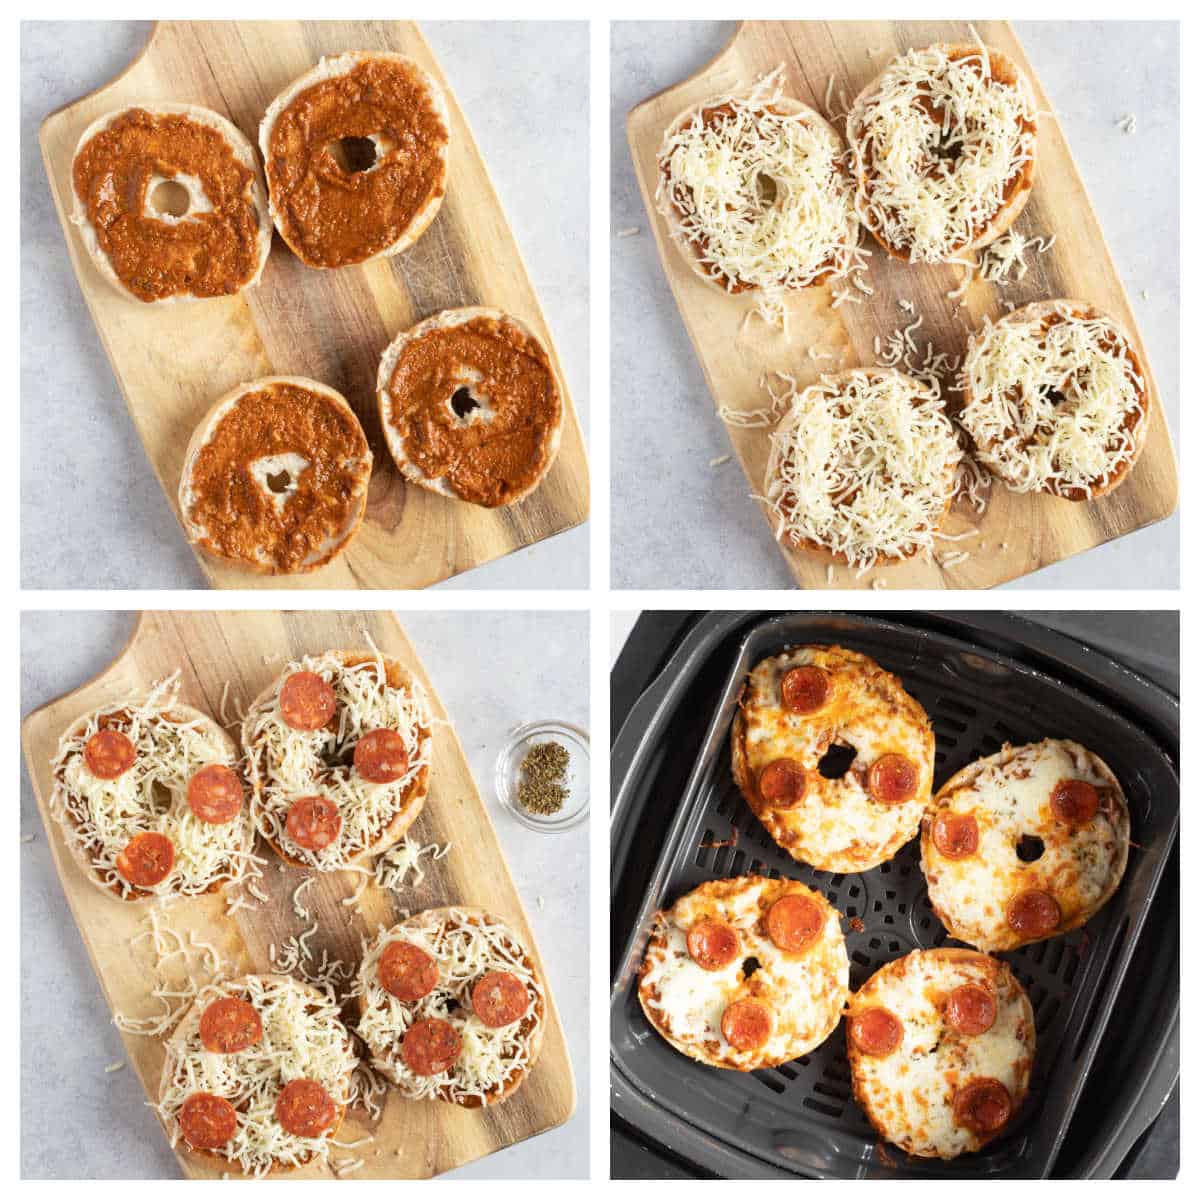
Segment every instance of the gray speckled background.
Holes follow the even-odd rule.
[[[36,131],[46,115],[114,78],[136,56],[150,32],[149,22],[28,22],[21,26],[21,287],[22,585],[28,588],[203,588],[206,583],[147,460],[75,279],[43,167]],[[543,306],[586,437],[588,414],[588,190],[579,183],[589,177],[588,124],[589,36],[585,22],[429,23],[421,24],[475,135]],[[587,587],[588,535],[586,524],[447,581],[441,588]],[[546,115],[537,123],[523,118],[532,112]]]
[[[588,729],[588,708],[587,613],[398,613],[457,730],[537,939],[566,1032],[579,1097],[576,1113],[564,1126],[452,1172],[452,1178],[585,1178],[588,1172],[588,824],[554,836],[528,831],[499,807],[492,786],[494,760],[514,724],[554,717]],[[104,1066],[124,1058],[124,1050],[61,889],[27,775],[21,771],[21,834],[37,834],[21,851],[21,1177],[26,1178],[178,1178],[178,1167],[131,1069],[105,1075]],[[77,686],[104,668],[125,642],[135,619],[130,612],[23,613],[21,627],[21,710],[23,714]],[[503,647],[502,669],[475,670],[480,646]],[[54,1129],[69,1130],[69,1137],[46,1137]]]
[[[708,462],[730,450],[661,266],[637,185],[625,133],[625,116],[638,102],[699,70],[728,42],[734,22],[616,22],[611,34],[611,231],[638,227],[641,234],[612,241],[611,265],[612,524],[611,579],[613,588],[791,588],[792,580],[735,460],[713,470]],[[1015,30],[1058,116],[1138,318],[1173,434],[1179,436],[1179,27],[1176,23],[1017,22]],[[1007,585],[1028,588],[1173,588],[1179,585],[1179,515]],[[1137,114],[1137,133],[1127,137],[1114,124],[1126,113]]]

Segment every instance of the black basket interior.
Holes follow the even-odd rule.
[[[1049,1173],[1172,843],[1178,816],[1178,781],[1170,759],[1152,738],[1130,722],[1071,687],[1001,656],[977,650],[953,638],[876,619],[790,614],[764,621],[745,636],[721,698],[710,723],[616,978],[611,1007],[612,1056],[625,1082],[681,1121],[783,1170],[816,1177],[1044,1177]],[[1121,781],[1129,803],[1135,845],[1120,891],[1090,923],[1070,934],[1004,955],[1027,990],[1035,1011],[1038,1043],[1030,1096],[1010,1131],[980,1152],[948,1163],[913,1158],[880,1143],[853,1098],[842,1026],[815,1052],[777,1068],[745,1073],[708,1068],[675,1052],[647,1023],[636,1000],[636,978],[654,913],[706,880],[746,874],[793,877],[821,891],[842,914],[854,989],[881,965],[912,950],[954,943],[932,912],[919,863],[919,843],[914,838],[890,863],[857,875],[813,871],[779,849],[743,801],[731,778],[728,732],[743,678],[760,659],[805,642],[843,644],[870,656],[896,675],[928,711],[936,733],[935,787],[968,762],[1002,748],[1054,736],[1075,739],[1099,752]]]

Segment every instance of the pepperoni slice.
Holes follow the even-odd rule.
[[[932,840],[938,851],[945,857],[952,860],[969,858],[977,852],[979,843],[979,832],[976,820],[972,814],[943,811],[936,816],[932,829]]]
[[[193,1092],[184,1100],[179,1112],[179,1124],[182,1135],[193,1149],[215,1149],[226,1145],[234,1136],[237,1126],[237,1114],[231,1102],[207,1092]]]
[[[365,733],[357,742],[354,753],[354,766],[361,777],[371,783],[383,784],[398,781],[408,772],[409,758],[402,736],[394,730],[382,728]]]
[[[84,753],[85,765],[94,777],[105,780],[115,780],[132,767],[136,758],[136,750],[129,738],[117,730],[100,729],[85,742]]]
[[[718,971],[729,965],[739,952],[739,940],[736,930],[725,922],[707,917],[693,925],[687,936],[688,955],[705,971]]]
[[[378,969],[380,983],[389,993],[404,1002],[413,1002],[428,994],[438,983],[438,967],[436,961],[421,948],[409,942],[393,941],[386,946],[379,960]]]
[[[1090,821],[1099,810],[1100,802],[1097,789],[1084,780],[1062,780],[1055,786],[1050,799],[1051,808],[1055,816],[1065,823],[1073,825],[1083,825]]]
[[[976,984],[963,984],[953,990],[947,1000],[944,1012],[947,1023],[960,1033],[970,1036],[978,1036],[988,1031],[994,1024],[997,1014],[997,1006],[993,995],[985,988]]]
[[[429,1018],[414,1023],[405,1034],[401,1046],[401,1055],[406,1065],[416,1074],[424,1076],[436,1075],[449,1069],[457,1059],[461,1051],[461,1039],[455,1028],[446,1021],[436,1018]]]
[[[825,913],[820,905],[809,896],[793,893],[779,897],[768,911],[766,922],[768,935],[773,943],[782,951],[794,953],[805,950],[816,941],[825,926]]]
[[[117,871],[128,883],[141,888],[153,887],[164,880],[169,874],[174,863],[175,851],[173,844],[167,836],[155,831],[145,831],[134,836],[119,853],[116,860]]]
[[[336,701],[333,687],[317,673],[309,671],[301,671],[289,675],[281,687],[279,701],[282,718],[289,727],[297,731],[312,732],[323,728],[332,718],[336,709]]]
[[[228,1054],[240,1052],[260,1042],[263,1032],[260,1016],[251,1004],[238,997],[227,996],[216,999],[207,1006],[201,1017],[199,1028],[200,1039],[206,1049],[215,1053]]]
[[[757,1001],[744,999],[735,1001],[726,1008],[721,1018],[721,1030],[728,1043],[737,1050],[753,1051],[762,1047],[770,1037],[772,1022],[770,1010],[763,1004]]]
[[[955,1093],[953,1103],[954,1115],[957,1122],[974,1133],[982,1135],[993,1134],[1005,1125],[1012,1115],[1012,1099],[1005,1085],[997,1079],[988,1077],[972,1079]]]
[[[285,1131],[295,1136],[311,1138],[318,1137],[332,1127],[337,1117],[337,1108],[328,1090],[320,1082],[310,1079],[296,1079],[286,1084],[280,1093],[275,1106],[275,1117]]]
[[[511,1024],[523,1016],[529,1007],[529,996],[525,987],[514,974],[504,971],[488,971],[474,986],[471,996],[473,1008],[484,1024],[492,1028],[500,1028]]]
[[[886,1057],[898,1049],[903,1039],[903,1026],[899,1018],[888,1009],[881,1007],[873,1007],[865,1010],[854,1017],[850,1024],[850,1036],[856,1046],[862,1053],[875,1057]]]
[[[827,704],[831,688],[830,677],[826,671],[816,666],[801,666],[790,670],[783,676],[780,686],[782,705],[790,711],[805,715],[817,712]]]
[[[1032,889],[1017,894],[1010,900],[1006,911],[1007,923],[1012,930],[1024,938],[1035,939],[1046,937],[1057,928],[1061,920],[1061,909],[1054,897],[1046,891]]]
[[[225,824],[235,819],[241,810],[243,799],[243,788],[239,776],[229,766],[213,763],[200,769],[188,782],[187,798],[190,809],[199,820],[211,824]]]
[[[298,845],[306,849],[315,851],[323,849],[337,840],[341,830],[342,820],[336,804],[332,799],[324,796],[308,796],[296,800],[289,808],[285,824],[288,837]]]
[[[906,758],[898,754],[885,754],[875,761],[869,769],[867,782],[870,793],[879,802],[886,805],[899,805],[909,801],[915,797],[919,779],[916,767]]]
[[[780,808],[794,808],[803,801],[807,784],[804,768],[796,760],[784,757],[776,759],[766,765],[759,774],[758,783],[759,795],[764,803]]]

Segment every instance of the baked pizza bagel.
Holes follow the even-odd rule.
[[[890,255],[908,262],[942,263],[989,244],[1008,230],[1023,209],[1033,188],[1037,149],[1037,107],[1029,84],[1014,62],[997,49],[977,44],[935,45],[898,56],[856,98],[847,117],[847,136],[857,184],[856,205],[859,217]]]
[[[253,793],[252,814],[258,831],[285,863],[325,871],[339,870],[385,851],[401,839],[422,808],[427,794],[432,746],[432,719],[423,687],[400,662],[372,653],[330,651],[294,662],[253,702],[242,723],[242,739]]]
[[[192,104],[152,104],[112,111],[92,123],[80,137],[72,164],[72,220],[87,251],[104,278],[121,294],[145,303],[163,303],[235,295],[259,282],[271,245],[271,219],[253,145],[234,124],[218,113]]]
[[[985,326],[970,337],[961,375],[962,407],[958,418],[975,443],[977,460],[1015,492],[1041,492],[1073,501],[1092,500],[1115,489],[1128,476],[1145,444],[1151,413],[1146,376],[1129,334],[1115,320],[1084,301],[1059,299],[1033,303]]]
[[[513,1095],[535,1065],[542,1045],[546,1016],[545,988],[532,956],[509,925],[481,909],[458,906],[425,910],[380,933],[367,950],[358,975],[359,1034],[370,1049],[373,1064],[410,1100],[438,1099],[472,1109],[496,1104]]]
[[[178,496],[182,523],[189,539],[208,553],[263,574],[307,573],[328,563],[346,548],[359,528],[365,511],[373,457],[357,417],[340,392],[304,377],[269,376],[238,386],[220,398],[195,429],[185,454]]]
[[[656,206],[672,238],[694,271],[708,282],[732,294],[762,289],[776,291],[806,288],[844,277],[854,264],[860,226],[854,210],[852,181],[845,163],[845,145],[836,130],[815,110],[775,88],[759,86],[749,92],[710,98],[681,112],[666,130],[658,155]]]
[[[326,1158],[350,1102],[352,1077],[357,1061],[335,1000],[313,987],[286,975],[249,975],[203,987],[168,1040],[156,1109],[175,1147],[181,1141],[193,1154],[222,1162],[228,1169],[259,1177],[300,1167],[312,1160]]]
[[[66,844],[89,880],[102,890],[126,901],[207,894],[243,877],[254,840],[239,755],[234,740],[211,718],[178,700],[177,675],[153,688],[145,698],[119,700],[80,718],[61,736],[52,765],[54,783],[49,808],[62,827]]]
[[[866,656],[837,646],[800,646],[758,662],[745,683],[732,725],[731,750],[733,777],[744,798],[774,840],[795,859],[819,870],[846,873],[865,871],[889,860],[916,834],[932,790],[935,736],[925,711],[896,678]]]
[[[848,991],[848,960],[838,912],[819,893],[796,881],[749,876],[706,882],[657,915],[639,977],[638,996],[648,1021],[676,1050],[709,1066],[747,1071],[779,1065],[806,1054],[824,1042],[839,1022]]]
[[[926,383],[892,368],[858,368],[824,377],[801,390],[789,378],[778,399],[787,399],[787,408],[772,435],[762,494],[778,540],[799,550],[864,571],[880,563],[899,561],[930,550],[953,501],[962,451],[956,431],[938,394]]]
[[[1130,814],[1119,782],[1099,756],[1074,741],[1049,739],[1020,747],[1005,746],[1000,752],[972,763],[952,776],[936,794],[922,823],[921,861],[933,910],[952,936],[985,951],[1007,951],[1073,930],[1088,921],[1115,893],[1126,867],[1130,842]]]
[[[983,954],[962,949],[917,950],[884,965],[852,996],[846,1010],[846,1038],[854,1095],[880,1136],[913,1156],[948,1159],[977,1150],[1009,1127],[1028,1093],[1036,1042],[1034,1014],[1026,993],[1007,964]]]
[[[410,247],[433,221],[445,193],[450,130],[449,112],[444,96],[432,77],[412,59],[395,53],[348,52],[324,59],[285,88],[270,104],[260,124],[259,141],[266,167],[271,217],[283,240],[308,267],[333,268],[393,255]]]
[[[382,354],[377,383],[379,414],[389,452],[406,479],[438,493],[489,508],[514,504],[535,490],[549,470],[559,449],[564,413],[563,396],[551,357],[534,332],[519,320],[496,309],[473,307],[440,312],[397,336]]]

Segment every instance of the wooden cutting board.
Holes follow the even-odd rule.
[[[111,1009],[132,1017],[157,1014],[144,968],[146,950],[136,954],[129,943],[143,930],[147,906],[104,896],[77,866],[46,806],[52,787],[49,764],[62,731],[85,712],[147,686],[178,668],[183,669],[181,699],[219,718],[225,683],[229,681],[228,714],[243,710],[291,659],[332,648],[365,648],[364,629],[384,653],[402,661],[426,686],[435,718],[447,717],[406,635],[387,613],[165,612],[142,614],[129,643],[101,675],[29,715],[22,724],[22,744],[50,847],[71,909]],[[357,912],[341,904],[362,877],[351,873],[317,874],[302,899],[321,927],[306,944],[358,968],[361,937],[401,918],[399,912],[459,903],[482,906],[513,925],[541,965],[528,922],[456,733],[447,723],[435,726],[429,798],[409,835],[421,843],[453,844],[448,854],[435,862],[424,856],[425,880],[399,897],[370,885]],[[411,1102],[389,1091],[380,1124],[373,1126],[362,1109],[351,1109],[337,1139],[345,1143],[373,1133],[373,1143],[352,1151],[333,1151],[339,1163],[360,1155],[366,1161],[352,1178],[410,1178],[436,1175],[557,1126],[572,1114],[575,1102],[574,1080],[559,1016],[547,986],[547,1026],[541,1057],[515,1096],[492,1109],[470,1110],[442,1102]],[[222,895],[176,902],[162,914],[169,925],[215,946],[233,974],[272,970],[268,949],[312,925],[294,915],[291,896],[308,873],[285,866],[261,842],[259,852],[269,861],[261,887],[272,899],[256,911],[239,910],[229,918]],[[128,1056],[150,1098],[156,1095],[164,1057],[163,1040],[122,1034]],[[178,1153],[183,1174],[191,1178],[218,1178],[219,1167]],[[329,1167],[315,1164],[287,1178],[330,1178]],[[471,714],[457,714],[469,732]]]
[[[373,588],[426,586],[578,525],[588,515],[588,468],[582,435],[544,315],[469,126],[420,31],[411,22],[159,22],[140,56],[113,82],[47,117],[39,131],[44,163],[78,280],[146,451],[174,512],[184,455],[192,430],[214,401],[236,384],[268,374],[306,375],[345,394],[363,425],[376,460],[364,523],[346,553],[312,574],[272,578],[245,571],[198,552],[201,566],[215,587]],[[353,49],[399,51],[417,60],[441,84],[450,109],[451,145],[447,195],[433,224],[410,250],[391,258],[336,270],[309,270],[276,238],[261,282],[242,297],[152,307],[124,298],[103,280],[69,222],[72,160],[81,132],[104,112],[137,103],[175,101],[198,103],[228,116],[256,146],[260,118],[274,95],[325,55]],[[380,354],[397,333],[438,310],[471,305],[496,306],[527,322],[545,342],[564,386],[566,408],[561,448],[551,471],[532,495],[512,508],[487,510],[404,483],[386,450],[376,413],[375,382]]]
[[[827,114],[844,136],[844,109],[895,55],[939,41],[972,41],[966,22],[743,22],[726,48],[695,75],[637,105],[628,116],[627,132],[636,172],[667,277],[717,406],[748,413],[770,404],[760,382],[765,374],[785,370],[804,385],[826,372],[877,363],[874,342],[913,322],[897,303],[909,299],[924,322],[913,335],[923,356],[926,341],[938,352],[961,357],[968,332],[1005,313],[1004,300],[1023,304],[1050,297],[1085,298],[1115,316],[1131,333],[1147,372],[1154,412],[1146,446],[1131,476],[1117,491],[1092,503],[1075,504],[1045,495],[1018,495],[994,484],[983,516],[958,501],[943,531],[951,535],[976,532],[964,540],[936,542],[938,558],[969,550],[967,561],[947,568],[923,560],[880,566],[860,578],[841,565],[828,581],[824,561],[780,546],[796,581],[803,587],[980,588],[1002,583],[1170,516],[1179,502],[1175,453],[1136,321],[1078,171],[1057,122],[1049,116],[1040,121],[1037,178],[1031,198],[1014,228],[1028,237],[1058,237],[1047,253],[1026,250],[1027,275],[1003,288],[975,279],[965,294],[965,308],[945,295],[962,281],[962,267],[910,265],[891,260],[865,231],[862,244],[873,253],[866,278],[875,295],[834,308],[833,287],[812,288],[789,299],[791,340],[756,319],[745,322],[754,300],[724,295],[692,272],[655,210],[656,154],[667,126],[684,108],[718,94],[740,89],[783,63],[787,93]],[[767,429],[729,427],[729,435],[754,495],[761,493],[769,449]],[[1042,112],[1053,110],[1011,28],[1004,22],[975,23],[982,40],[1012,56],[1032,82]],[[832,75],[834,100],[827,108],[825,96]],[[808,347],[831,357],[812,360]]]

